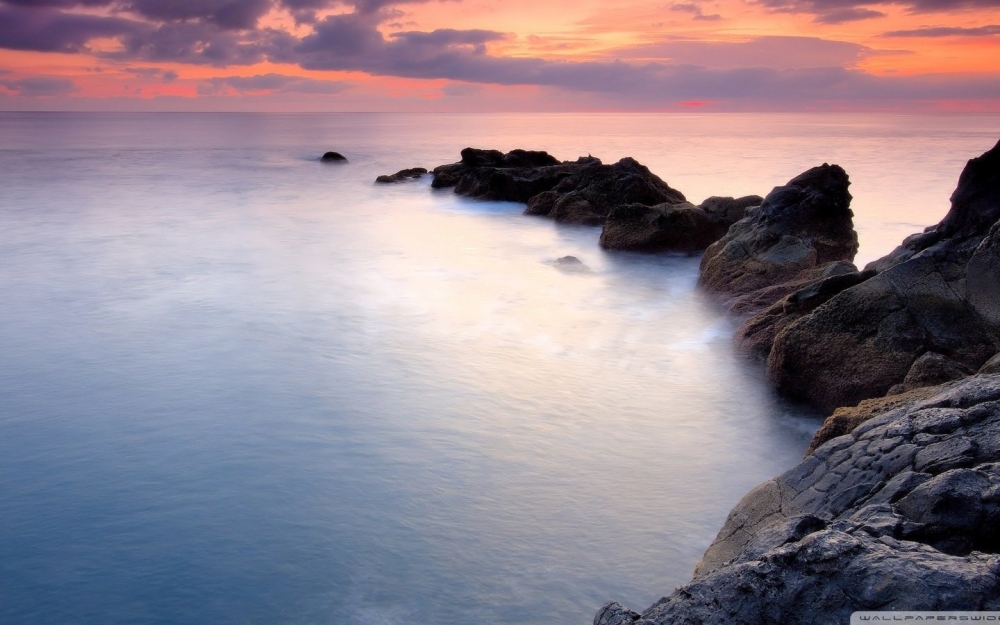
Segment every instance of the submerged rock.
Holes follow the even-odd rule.
[[[411,179],[416,179],[429,172],[426,168],[415,168],[403,169],[391,175],[379,175],[374,182],[379,183],[385,183],[387,184],[401,182]]]
[[[722,238],[708,247],[701,262],[699,285],[715,294],[737,313],[762,310],[789,294],[820,279],[857,271],[851,262],[858,249],[857,235],[853,227],[848,175],[839,166],[825,164],[806,171],[767,195],[759,207],[747,210],[745,217],[735,223]]]
[[[347,161],[346,157],[341,154],[337,152],[332,151],[328,151],[322,155],[320,160],[323,162],[345,162]]]
[[[568,273],[589,273],[591,272],[590,268],[577,258],[573,256],[564,256],[553,261],[552,265],[561,271]]]
[[[1000,519],[1000,375],[979,375],[942,386],[922,398],[913,397],[848,433],[824,443],[796,467],[750,492],[735,508],[699,564],[693,580],[639,614],[614,602],[603,607],[594,620],[597,625],[700,623],[744,624],[846,622],[855,610],[1000,610],[1000,535],[995,531]]]

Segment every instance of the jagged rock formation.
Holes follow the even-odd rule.
[[[428,173],[428,169],[418,167],[416,168],[403,169],[391,175],[379,175],[374,182],[386,184],[401,182],[411,179],[416,179],[422,177],[422,175]]]
[[[685,201],[685,197],[633,159],[625,158],[613,165],[605,165],[596,157],[582,157],[574,162],[561,162],[544,151],[513,150],[505,155],[497,150],[462,149],[460,162],[435,168],[433,186],[437,188],[454,187],[456,193],[479,199],[522,202],[528,204],[525,214],[549,216],[560,222],[590,225],[601,225],[610,211],[619,205],[633,203],[652,205],[668,202],[678,203]]]
[[[719,297],[734,312],[743,313],[761,310],[793,292],[818,280],[858,271],[851,262],[858,249],[857,235],[853,227],[848,176],[840,166],[824,164],[804,172],[785,185],[772,190],[759,207],[748,210],[746,216],[731,227],[725,236],[708,247],[702,260],[699,284]]]
[[[941,386],[922,399],[913,398],[862,424],[851,433],[828,441],[793,469],[753,490],[736,506],[696,570],[694,580],[639,614],[617,603],[609,603],[595,616],[594,625],[709,623],[749,624],[846,622],[855,610],[1000,610],[1000,420],[1000,375],[983,374]]]
[[[948,215],[936,226],[909,238],[891,254],[869,265],[859,284],[849,286],[798,319],[793,306],[764,312],[779,320],[772,323],[773,344],[767,356],[767,377],[778,389],[829,410],[842,406],[853,406],[860,401],[963,377],[977,371],[1000,347],[1000,214],[1000,144],[983,155],[970,161],[961,175]],[[746,343],[757,332],[752,327],[765,321],[760,316],[747,322],[740,334]],[[765,347],[756,347],[757,353],[764,354]]]
[[[674,204],[666,203],[649,206],[641,204],[625,204],[612,209],[608,215],[600,239],[601,247],[608,249],[643,252],[677,252],[692,253],[701,251],[726,234],[731,225],[743,218],[748,207],[759,206],[764,199],[759,196],[748,196],[737,198],[712,196],[697,206],[687,202]]]

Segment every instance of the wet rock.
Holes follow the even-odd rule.
[[[843,291],[776,334],[767,362],[768,378],[777,388],[827,409],[854,405],[863,400],[963,376],[977,370],[999,350],[1000,316],[1000,231],[991,220],[1000,216],[1000,145],[968,164],[952,197],[952,209],[939,225],[906,240],[897,250],[867,267],[878,275]]]
[[[403,169],[391,175],[379,175],[374,182],[379,183],[383,183],[387,184],[401,182],[411,179],[416,179],[429,172],[424,168],[418,168]]]
[[[1000,610],[1000,539],[995,529],[1000,521],[1000,445],[991,442],[1000,435],[1000,375],[977,375],[931,389],[926,388],[851,432],[823,443],[798,466],[752,491],[736,506],[696,570],[694,579],[638,614],[620,604],[607,604],[594,623],[634,623],[643,625],[685,623],[737,623],[741,624],[847,622],[855,610]],[[600,621],[601,615],[620,615],[628,621]]]
[[[605,165],[599,159],[589,156],[580,158],[574,162],[561,162],[545,152],[514,150],[506,154],[497,151],[465,148],[460,162],[435,168],[433,186],[437,188],[454,187],[456,193],[479,199],[527,203],[526,214],[548,216],[559,222],[586,225],[602,225],[611,209],[626,204],[637,203],[649,206],[665,203],[685,202],[684,195],[672,188],[634,159],[625,158],[612,165]]]
[[[685,202],[677,204],[664,203],[651,206],[640,204],[629,204],[616,207],[608,214],[600,239],[600,246],[606,249],[643,252],[670,252],[693,253],[701,251],[725,235],[731,225],[743,217],[748,206],[758,206],[763,199],[758,196],[747,196],[740,198],[711,197],[698,206]]]
[[[321,159],[319,159],[323,162],[346,162],[347,158],[341,154],[337,152],[333,151],[328,151],[322,155]]]
[[[848,176],[840,166],[824,164],[804,172],[785,185],[774,189],[757,208],[748,209],[744,218],[734,224],[724,237],[707,248],[701,264],[699,284],[735,309],[740,299],[753,301],[753,309],[760,310],[814,281],[834,275],[826,270],[829,265],[837,273],[857,271],[850,263],[858,249],[857,235],[853,227]],[[744,305],[741,311],[750,313],[749,307]]]

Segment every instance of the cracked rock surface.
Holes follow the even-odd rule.
[[[750,492],[731,512],[727,522],[699,564],[693,581],[639,613],[614,602],[604,605],[595,618],[594,625],[728,623],[752,624],[846,622],[855,610],[1000,610],[1000,437],[1000,374],[981,374],[937,387],[931,395],[905,402],[860,425],[852,433],[829,440],[796,467]]]

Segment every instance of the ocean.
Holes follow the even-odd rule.
[[[794,465],[823,417],[768,390],[760,366],[740,359],[729,342],[737,323],[695,288],[699,257],[608,253],[598,247],[599,228],[568,226],[522,215],[523,205],[468,200],[420,181],[375,186],[376,175],[455,162],[462,147],[543,149],[567,161],[589,153],[609,163],[631,155],[697,203],[709,195],[761,194],[822,162],[840,163],[851,176],[862,266],[945,214],[962,166],[1000,139],[1000,117],[983,115],[795,114],[538,115],[0,113],[0,623],[588,623],[606,599],[644,607],[685,582],[732,507],[750,488]],[[552,261],[576,255],[590,271],[565,274]],[[318,162],[327,149],[347,155],[346,165]]]

